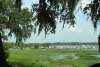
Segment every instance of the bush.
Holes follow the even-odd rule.
[[[34,48],[37,49],[39,48],[39,45],[34,45]]]

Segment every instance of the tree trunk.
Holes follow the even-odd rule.
[[[98,37],[98,47],[99,45],[98,50],[100,54],[100,34]]]
[[[19,10],[20,13],[21,7],[21,0],[16,0],[16,8],[20,9]]]
[[[1,32],[0,35],[0,67],[10,67],[8,64],[6,60],[7,59],[4,49],[2,39]]]

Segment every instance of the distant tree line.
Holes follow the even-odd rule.
[[[4,44],[5,49],[14,48],[18,48],[18,47],[22,49],[26,47],[30,47],[28,48],[32,47],[30,48],[36,48],[36,49],[40,47],[47,48],[51,47],[49,46],[54,46],[54,47],[58,45],[63,45],[61,46],[66,45],[70,45],[68,46],[73,45],[98,45],[98,43],[96,42],[70,42],[66,43],[68,42],[64,43],[63,42],[53,43],[23,43],[23,47],[22,44],[20,46],[16,45],[14,44],[16,43],[12,43],[6,42]]]

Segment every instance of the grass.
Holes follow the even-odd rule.
[[[88,66],[92,64],[99,63],[100,61],[100,59],[99,59],[92,55],[96,55],[97,53],[97,51],[92,51],[78,50],[65,50],[51,49],[26,49],[22,50],[18,49],[12,49],[14,50],[9,50],[9,56],[8,61],[12,64],[18,67],[90,67]],[[78,59],[70,59],[66,58],[62,59],[52,59],[47,56],[52,55],[56,55],[54,54],[59,55],[64,54],[62,55],[71,54],[75,54],[80,55],[80,58]]]

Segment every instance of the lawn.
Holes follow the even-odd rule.
[[[24,50],[16,49],[10,49],[9,52],[9,56],[8,61],[16,67],[90,67],[88,66],[92,64],[99,63],[100,61],[100,59],[94,56],[95,55],[97,54],[97,51],[93,51],[79,50],[67,50],[51,49],[22,49]],[[72,54],[79,55],[79,58],[77,59],[69,58],[65,58],[59,59],[51,58],[48,56],[55,55],[69,55]]]

